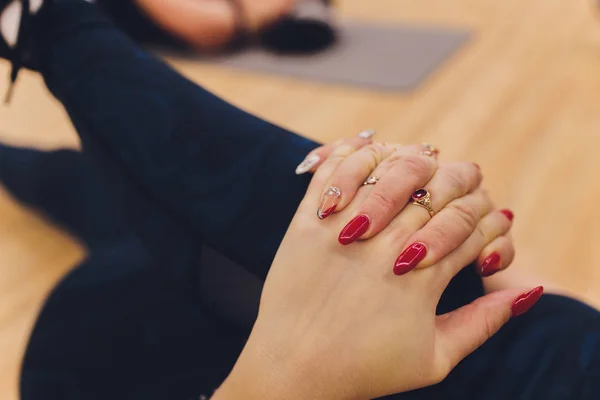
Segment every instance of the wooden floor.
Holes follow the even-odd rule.
[[[518,279],[524,285],[544,281],[600,307],[600,176],[600,21],[594,0],[368,0],[341,0],[344,15],[370,21],[396,21],[471,28],[477,33],[470,44],[413,94],[397,95],[224,70],[190,63],[176,63],[183,73],[241,107],[302,134],[327,142],[352,135],[362,128],[373,127],[380,133],[378,139],[403,143],[427,141],[441,148],[443,160],[470,159],[480,164],[486,176],[485,181],[500,207],[512,208],[516,216],[513,233],[517,246],[517,259],[512,269],[497,280]],[[17,399],[20,361],[37,313],[50,288],[85,254],[79,245],[14,202],[6,195],[0,192],[0,399]],[[77,146],[76,137],[63,111],[47,94],[38,76],[28,73],[22,77],[11,108],[0,108],[0,140],[8,143],[32,145],[46,149],[61,146]],[[0,77],[7,72],[6,64],[0,63]],[[0,79],[0,92],[7,87]]]

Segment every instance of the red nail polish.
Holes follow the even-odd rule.
[[[353,219],[344,227],[339,236],[338,241],[343,245],[349,245],[355,241],[367,231],[370,225],[370,218],[366,215],[359,215]]]
[[[506,216],[510,221],[512,221],[514,217],[514,215],[510,210],[506,209],[499,211]]]
[[[525,313],[531,309],[537,302],[543,294],[543,286],[540,286],[520,295],[513,303],[511,307],[512,316],[514,317],[519,316]]]
[[[412,270],[425,258],[427,254],[427,250],[424,244],[420,243],[414,243],[402,252],[402,253],[398,258],[395,263],[393,270],[395,275],[404,275]]]
[[[501,258],[497,252],[494,252],[488,256],[483,262],[481,266],[480,273],[481,277],[487,277],[492,275],[499,271]]]
[[[334,213],[337,207],[337,205],[334,205],[330,207],[325,209],[322,211],[319,210],[317,214],[320,219],[324,219]]]
[[[340,189],[334,186],[330,186],[324,194],[319,207],[317,211],[317,215],[319,219],[325,219],[335,211],[340,201],[341,195]]]

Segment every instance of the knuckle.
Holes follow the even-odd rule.
[[[407,169],[409,174],[414,175],[421,177],[428,174],[431,169],[431,162],[430,158],[421,156],[413,155],[409,155],[403,157],[400,159],[403,165],[403,167]]]
[[[344,159],[354,152],[355,148],[347,143],[343,143],[334,148],[334,150],[333,150],[328,158],[328,160],[334,160],[332,161]]]
[[[453,236],[449,235],[445,225],[440,225],[436,224],[436,225],[431,226],[429,232],[426,234],[429,239],[430,244],[431,242],[432,247],[441,248],[445,247],[444,245],[448,240],[453,238]],[[430,252],[434,249],[432,248]]]
[[[488,189],[484,187],[481,187],[477,189],[478,194],[481,198],[486,204],[493,205],[492,197],[491,197]]]
[[[381,188],[378,190],[374,190],[370,195],[373,202],[379,207],[387,211],[395,209],[398,204],[398,199],[396,199],[386,191]]]
[[[463,229],[467,230],[473,230],[478,225],[479,217],[479,213],[475,206],[468,202],[464,201],[451,202],[447,207],[454,213],[455,223],[460,224]]]
[[[388,168],[390,170],[397,166],[402,159],[403,155],[397,152],[393,152],[386,158],[385,158],[384,162]]]
[[[365,146],[364,150],[367,151],[370,156],[371,160],[371,164],[373,168],[374,167],[378,165],[383,159],[385,155],[385,150],[383,146],[379,144],[375,143]]]
[[[471,179],[477,179],[480,175],[480,170],[477,168],[475,163],[471,162],[458,162],[457,164],[464,173],[468,174]]]
[[[468,179],[466,175],[461,173],[455,169],[442,169],[443,173],[443,178],[447,184],[451,186],[454,192],[461,195],[467,193],[469,190],[469,183]]]
[[[480,200],[482,205],[481,208],[485,214],[490,212],[495,208],[494,203],[489,193],[486,189],[481,189],[477,194]]]
[[[480,225],[482,224],[478,224],[475,228],[474,233],[478,236],[482,238],[484,243],[488,244],[491,240],[491,238],[486,231],[483,226]]]

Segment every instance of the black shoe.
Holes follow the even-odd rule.
[[[17,79],[19,72],[23,67],[30,68],[34,68],[31,48],[32,50],[31,42],[32,44],[31,29],[34,16],[30,11],[30,0],[19,0],[22,7],[21,19],[20,17],[17,39],[15,46],[11,47],[5,42],[4,38],[0,35],[0,57],[8,60],[12,64],[9,80],[10,80],[9,87],[4,100],[6,104],[10,102],[12,96],[14,85]],[[0,16],[6,8],[14,0],[0,0]],[[51,0],[44,0],[41,9],[37,11],[35,15],[39,15]]]

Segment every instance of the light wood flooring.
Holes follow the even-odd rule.
[[[392,94],[226,70],[185,62],[176,62],[176,67],[189,77],[245,109],[305,135],[327,142],[352,135],[366,126],[377,130],[380,140],[405,143],[428,141],[441,149],[442,159],[470,159],[480,164],[485,174],[485,182],[499,205],[515,212],[513,235],[518,249],[515,265],[498,280],[518,280],[525,286],[543,281],[600,307],[600,26],[600,13],[594,0],[342,0],[342,15],[363,20],[389,22],[398,21],[474,29],[474,39],[416,92],[408,94]],[[39,308],[52,286],[85,255],[77,243],[16,203],[2,192],[0,196],[0,399],[17,400],[20,361]],[[47,149],[62,146],[77,146],[76,137],[63,110],[47,93],[38,75],[24,72],[11,108],[0,108],[0,140],[7,143],[36,146]],[[0,77],[7,75],[7,64],[0,62]],[[6,89],[6,82],[0,78],[0,93]]]

